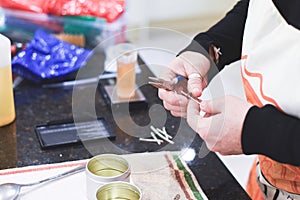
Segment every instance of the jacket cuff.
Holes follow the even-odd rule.
[[[266,128],[265,129],[266,124],[264,123],[265,119],[264,112],[261,112],[259,107],[255,106],[254,106],[249,109],[249,110],[246,116],[243,127],[242,132],[242,148],[244,153],[247,154],[255,154],[260,153],[261,149],[265,148],[266,140],[267,139],[265,134]]]
[[[259,154],[267,156],[279,162],[283,163],[287,163],[300,166],[299,140],[300,141],[300,122],[298,118],[288,115],[280,111],[274,106],[270,105],[266,105],[265,107],[259,108],[255,106],[251,107],[248,112],[245,119],[244,124],[242,131],[242,149],[245,154]]]

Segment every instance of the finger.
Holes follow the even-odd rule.
[[[188,88],[189,92],[191,92],[194,97],[198,97],[201,96],[202,92],[203,87],[204,89],[203,81],[204,79],[200,72],[193,66],[189,66],[191,67],[186,67],[186,71],[188,78]]]
[[[170,111],[173,116],[178,117],[186,118],[187,116],[186,112],[180,112]]]
[[[197,103],[193,101],[189,101],[188,103],[187,110],[187,114],[192,117],[201,117],[200,114],[200,108],[198,103],[197,105]]]
[[[177,57],[171,61],[171,64],[170,62],[169,66],[172,70],[176,71],[176,73],[185,77],[187,76],[186,69],[184,68],[186,64],[185,65],[185,60],[181,57],[183,56],[179,56]]]
[[[183,67],[184,65],[183,60],[179,57],[177,57],[171,61],[168,65],[168,70],[165,70],[161,77],[167,80],[171,80],[175,78],[177,75],[181,75],[185,77],[186,77],[186,74]]]
[[[198,128],[198,122],[202,121],[201,120],[200,111],[199,105],[198,105],[195,103],[191,101],[189,101],[187,108],[187,121],[189,125],[194,131],[198,133],[199,129]]]
[[[202,90],[204,87],[203,83],[202,78],[189,78],[188,81],[188,88],[189,92],[191,92],[194,97],[198,97],[201,96],[202,92]]]
[[[223,97],[220,98],[211,100],[203,100],[200,104],[200,106],[201,110],[207,113],[212,114],[216,114],[220,113],[224,110],[225,106],[225,98]]]
[[[203,140],[206,140],[207,137],[211,119],[209,118],[205,118],[201,117],[200,113],[200,109],[198,104],[192,101],[189,101],[187,108],[187,121],[190,127],[196,132],[200,135]]]
[[[169,104],[165,101],[164,100],[163,104],[166,109],[170,111],[177,112],[186,113],[187,104],[178,106],[176,106]]]
[[[174,92],[165,90],[166,89],[158,89],[158,95],[161,100],[164,100],[171,99],[175,98],[175,96]]]
[[[189,91],[194,95],[192,96],[198,97],[202,94],[202,90],[206,85],[207,84],[202,84],[206,82],[204,77],[207,71],[206,71],[210,64],[209,60],[204,56],[198,53],[194,52],[190,52],[190,53],[182,55],[182,59],[184,59],[185,63],[184,61],[185,66],[184,66],[186,73],[186,75],[189,79],[188,83],[188,87]]]
[[[176,58],[172,63],[173,69],[176,70],[177,74],[181,75],[185,77],[188,77],[188,88],[189,92],[191,92],[193,96],[197,97],[201,96],[202,92],[202,88],[204,88],[203,81],[204,80],[201,74],[196,69],[196,68],[185,62],[180,58]],[[172,75],[172,78],[174,78],[174,75]]]
[[[171,91],[167,91],[163,89],[159,89],[158,95],[160,99],[166,102],[171,105],[175,106],[179,106],[184,105],[186,106],[188,101],[187,98],[181,95],[179,95]]]

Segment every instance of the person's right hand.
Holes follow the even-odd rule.
[[[207,79],[206,75],[210,67],[210,61],[203,54],[196,52],[186,51],[174,59],[168,66],[171,70],[170,72],[163,77],[168,80],[172,80],[174,78],[178,75],[180,75],[188,78],[188,89],[191,94],[195,97],[201,96],[203,90],[207,85]],[[163,102],[165,109],[169,110],[173,116],[180,117],[186,117],[186,115],[188,100],[187,98],[179,94],[177,94],[171,91],[167,91],[163,89],[159,89],[158,93],[159,97]]]

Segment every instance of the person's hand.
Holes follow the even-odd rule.
[[[201,138],[205,141],[207,146],[210,151],[218,152],[223,155],[235,155],[243,153],[242,149],[241,140],[242,129],[243,125],[246,115],[252,104],[237,97],[229,96],[225,96],[225,97],[213,100],[207,100],[201,102],[200,106],[192,101],[188,102],[187,115],[187,121],[191,128],[199,134]],[[203,117],[199,115],[200,109],[206,113],[207,115]]]
[[[195,98],[201,96],[203,89],[207,86],[207,82],[206,75],[210,67],[210,61],[205,56],[201,54],[196,52],[186,51],[177,57],[167,66],[171,69],[163,78],[168,79],[166,80],[171,80],[177,76],[177,75],[181,75],[188,78],[188,89]],[[158,93],[159,97],[163,102],[165,109],[169,110],[173,116],[180,117],[186,117],[186,111],[188,102],[187,98],[179,94],[177,94],[171,91],[167,91],[163,89],[159,89]]]

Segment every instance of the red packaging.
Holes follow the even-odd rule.
[[[0,7],[12,9],[19,10],[27,11],[31,12],[40,13],[47,13],[48,8],[47,7],[47,2],[46,2],[42,0],[1,0],[0,3]]]
[[[66,15],[71,16],[90,16],[102,18],[106,19],[109,23],[114,21],[124,12],[125,8],[125,0],[46,0],[48,1],[42,0],[0,0],[0,6],[5,8],[28,11],[39,13],[43,13],[50,14],[58,16],[62,16]]]

